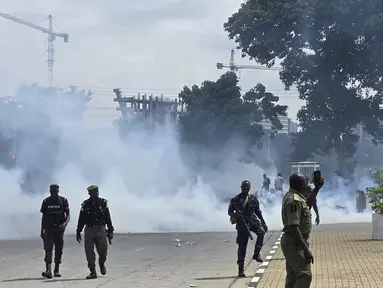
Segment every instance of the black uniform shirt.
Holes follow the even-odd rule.
[[[43,228],[56,227],[60,226],[62,224],[66,221],[66,214],[69,214],[69,203],[67,199],[61,196],[55,197],[50,196],[43,200],[40,211],[43,215]]]
[[[89,198],[82,203],[78,222],[77,231],[81,232],[84,226],[92,227],[103,226],[108,225],[108,232],[113,232],[114,230],[112,223],[109,209],[107,199],[99,198],[94,202]]]
[[[248,195],[249,198],[247,203],[245,207],[243,207],[244,205],[245,199],[242,193],[240,193],[233,198],[231,199],[230,204],[228,209],[228,213],[229,215],[235,211],[236,209],[235,205],[236,206],[240,209],[243,214],[244,218],[247,220],[255,216],[259,218],[261,217],[262,213],[260,209],[260,205],[258,200],[256,196],[251,194]],[[233,204],[235,203],[236,205]]]

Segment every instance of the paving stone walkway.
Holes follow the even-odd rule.
[[[361,288],[365,287],[372,288],[383,288],[383,241],[372,241],[372,223],[354,223],[350,224],[343,224],[321,225],[314,227],[309,242],[314,256],[315,262],[312,267],[313,275],[313,281],[311,287],[322,288]],[[257,286],[266,288],[284,287],[285,267],[285,261],[281,249],[279,248]]]

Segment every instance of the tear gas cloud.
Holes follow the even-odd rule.
[[[73,111],[83,104],[70,98],[60,98],[37,99],[36,92],[25,90],[18,94],[22,99],[22,112],[1,114],[4,125],[2,133],[12,133],[16,130],[24,132],[16,152],[18,164],[14,170],[0,170],[3,202],[0,218],[0,239],[39,236],[41,216],[39,211],[42,200],[47,197],[49,184],[57,182],[60,186],[60,194],[68,198],[73,216],[66,233],[74,233],[80,205],[88,196],[86,188],[93,183],[100,186],[100,196],[108,199],[116,232],[207,231],[234,231],[228,220],[226,199],[238,193],[241,181],[247,179],[252,182],[253,192],[261,187],[263,170],[253,164],[245,164],[237,161],[241,152],[238,145],[230,145],[225,151],[225,160],[219,167],[194,170],[184,162],[186,150],[181,148],[175,130],[170,126],[150,134],[145,131],[134,131],[126,140],[122,141],[116,127],[89,129],[83,125],[82,121],[73,116]],[[333,208],[338,200],[334,197],[323,197],[319,199],[322,223],[361,221],[370,221],[370,214],[357,214],[352,211],[355,204],[350,204],[348,214]],[[266,222],[270,229],[281,229],[280,197],[276,198],[272,206],[262,199]],[[269,176],[272,182],[277,171],[273,171]],[[337,196],[346,195],[344,186]],[[197,175],[197,182],[193,183],[191,175]],[[207,154],[204,158],[207,162],[212,155]]]

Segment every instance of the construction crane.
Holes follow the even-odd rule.
[[[269,68],[261,66],[251,65],[236,65],[234,55],[235,55],[235,51],[233,48],[230,53],[230,61],[229,65],[226,65],[222,63],[217,63],[216,65],[217,69],[229,68],[231,72],[236,72],[240,69],[247,69],[266,70],[279,70],[282,68],[280,67],[273,67]]]
[[[8,14],[7,14],[0,12],[0,16],[2,17],[38,30],[48,35],[48,50],[47,48],[48,56],[47,62],[48,66],[48,83],[51,88],[53,84],[53,74],[54,54],[55,50],[54,49],[54,42],[56,37],[58,37],[63,38],[64,42],[64,43],[68,43],[68,41],[69,35],[65,33],[55,33],[53,30],[52,16],[50,15],[48,16],[49,24],[49,28],[45,28],[15,17]]]

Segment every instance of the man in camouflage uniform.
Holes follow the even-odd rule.
[[[312,223],[311,214],[309,207],[313,202],[324,182],[322,177],[318,183],[314,183],[315,187],[309,197],[305,198],[303,195],[307,188],[307,182],[304,174],[292,174],[289,179],[290,185],[290,189],[283,198],[282,209],[283,235],[281,241],[281,248],[286,260],[286,273],[285,288],[309,288],[312,280],[311,263],[314,263],[314,258],[309,248],[308,239],[310,235]]]
[[[258,199],[253,195],[249,194],[251,187],[251,183],[246,180],[241,183],[241,193],[231,199],[228,212],[232,224],[236,224],[237,233],[237,237],[236,241],[238,245],[237,255],[238,273],[238,277],[245,277],[244,269],[247,246],[249,238],[249,232],[246,227],[246,224],[250,231],[254,232],[257,236],[254,250],[253,259],[259,262],[263,262],[260,253],[262,246],[263,246],[264,236],[268,229],[267,227],[261,211]],[[241,214],[243,218],[242,220]]]
[[[107,273],[105,265],[107,257],[108,244],[107,240],[110,244],[113,237],[114,228],[113,228],[112,222],[107,200],[99,197],[99,189],[97,185],[92,185],[87,188],[90,197],[82,203],[78,221],[76,239],[80,244],[82,240],[81,233],[85,225],[85,234],[84,244],[86,257],[90,271],[90,274],[85,278],[89,279],[93,279],[97,278],[96,265],[95,266],[96,257],[94,250],[94,245],[99,255],[99,261],[100,271],[103,276]],[[106,230],[105,225],[109,228]]]

